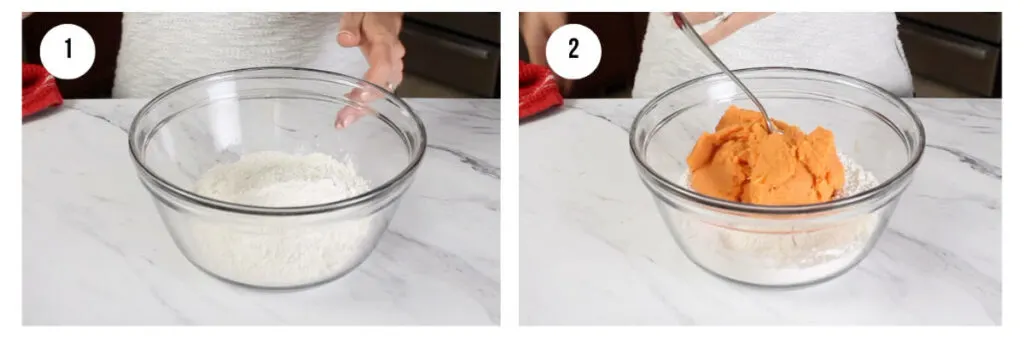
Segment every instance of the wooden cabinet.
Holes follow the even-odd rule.
[[[500,94],[500,15],[496,13],[410,13],[406,17],[400,39],[406,48],[405,72],[426,78],[446,86],[478,96],[496,99]]]
[[[991,97],[1001,97],[1001,47],[1002,29],[1000,13],[897,13],[900,22],[899,33],[910,68],[916,77],[923,77],[941,84],[976,96]]]

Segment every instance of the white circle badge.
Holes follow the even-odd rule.
[[[595,71],[601,60],[602,52],[600,41],[594,32],[585,26],[577,24],[569,24],[556,29],[547,41],[546,50],[546,56],[547,62],[553,72],[565,79],[576,80],[587,77]]]
[[[70,80],[79,78],[89,71],[95,60],[95,44],[90,34],[82,28],[73,24],[61,24],[49,30],[44,36],[41,42],[39,51],[40,59],[45,69],[56,78]]]

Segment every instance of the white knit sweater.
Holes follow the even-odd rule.
[[[340,47],[336,41],[341,14],[337,13],[124,13],[123,34],[116,67],[113,98],[146,98],[155,96],[171,87],[191,79],[216,72],[239,68],[265,66],[300,66],[327,70],[360,77],[369,67],[358,49]]]
[[[713,45],[712,49],[732,69],[771,66],[783,66],[820,69],[850,75],[878,85],[899,96],[908,97],[913,93],[912,80],[897,33],[897,21],[894,13],[776,13],[741,29],[737,32]],[[653,97],[671,87],[691,79],[718,71],[683,34],[673,23],[671,18],[659,13],[651,13],[632,96],[645,99]],[[715,24],[717,20],[694,27],[700,32],[705,32]]]

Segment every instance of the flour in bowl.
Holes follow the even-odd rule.
[[[246,216],[221,212],[214,214],[204,212],[177,237],[185,240],[184,247],[192,260],[204,269],[228,280],[259,287],[288,287],[305,285],[329,279],[357,265],[368,255],[385,225],[374,220],[376,214],[344,217],[337,212],[297,216]],[[370,182],[359,176],[351,159],[341,162],[326,154],[295,155],[270,151],[243,155],[237,162],[217,165],[204,173],[196,183],[195,193],[203,196],[233,203],[265,207],[290,207],[314,205],[338,201],[367,192],[370,188]]]
[[[696,214],[682,213],[678,225],[671,227],[689,257],[702,266],[731,279],[764,285],[783,285],[805,283],[837,274],[857,262],[879,226],[878,214],[872,213],[839,221],[823,223],[813,226],[798,222],[789,231],[767,220],[764,226],[747,226],[730,224],[724,228],[719,221],[707,221]],[[845,185],[838,194],[838,198],[848,197],[872,188],[880,184],[874,175],[840,152],[839,157],[845,172]],[[689,170],[683,172],[679,183],[689,186]],[[765,233],[769,228],[773,233]]]
[[[289,207],[314,205],[337,201],[369,191],[369,182],[357,174],[354,164],[349,160],[339,162],[329,155],[318,153],[303,155],[295,155],[271,151],[247,154],[235,163],[216,165],[202,175],[196,184],[196,192],[201,195],[220,200],[247,205],[269,207]]]

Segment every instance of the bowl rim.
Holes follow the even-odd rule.
[[[763,205],[742,203],[711,197],[683,187],[655,172],[640,156],[640,147],[637,143],[636,135],[641,120],[653,110],[663,99],[681,90],[699,83],[710,81],[719,78],[728,79],[722,71],[695,78],[667,89],[646,103],[635,117],[628,133],[631,155],[641,171],[651,176],[660,187],[668,190],[675,195],[713,208],[750,214],[771,215],[790,215],[820,213],[848,207],[885,194],[885,190],[909,177],[920,162],[924,152],[926,143],[925,128],[918,115],[900,98],[889,91],[874,84],[855,77],[819,69],[791,67],[753,67],[732,70],[738,77],[763,72],[787,72],[832,77],[869,91],[878,96],[891,102],[910,116],[920,141],[914,148],[907,163],[893,176],[865,191],[846,197],[820,203],[800,205]],[[897,134],[904,135],[899,130]]]
[[[145,177],[153,180],[158,187],[174,195],[196,204],[212,209],[251,215],[278,216],[290,216],[316,214],[350,208],[364,203],[385,194],[394,187],[410,178],[421,163],[425,154],[427,135],[425,127],[419,115],[402,99],[380,86],[359,78],[329,71],[309,68],[285,66],[267,66],[233,69],[209,74],[189,80],[168,89],[147,102],[136,114],[128,131],[129,149],[133,162]],[[160,176],[141,161],[141,146],[136,143],[135,138],[143,117],[157,104],[186,87],[202,82],[219,80],[223,78],[263,71],[293,71],[301,73],[331,77],[336,81],[341,81],[375,89],[385,96],[378,100],[387,100],[409,114],[422,138],[415,146],[411,160],[399,173],[387,181],[361,194],[336,201],[312,205],[280,207],[271,207],[241,204],[206,197],[180,187]],[[151,137],[146,137],[143,141],[149,141]]]

